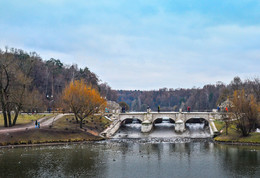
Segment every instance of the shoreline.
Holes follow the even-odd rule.
[[[70,141],[65,141],[45,142],[39,143],[23,144],[18,144],[12,145],[14,144],[6,145],[2,145],[1,144],[0,149],[5,148],[14,148],[25,147],[29,147],[46,146],[54,146],[70,144],[76,144],[87,143],[101,141],[105,139],[98,139],[94,140],[94,139],[92,140],[86,140]]]
[[[231,145],[246,146],[260,146],[260,143],[251,142],[253,143],[247,142],[243,142],[229,141],[218,141],[214,140],[214,143],[219,144],[227,145]]]
[[[111,139],[106,139],[101,137],[97,139],[90,140],[82,139],[84,140],[66,141],[61,141],[47,142],[49,141],[38,143],[32,143],[20,144],[16,144],[2,145],[1,144],[0,149],[11,148],[31,147],[49,146],[69,145],[74,144],[78,144],[91,143],[105,140],[109,140]],[[227,141],[218,141],[214,140],[214,138],[211,139],[207,138],[204,139],[200,138],[191,138],[191,140],[196,141],[207,140],[207,142],[212,142],[215,144],[231,145],[244,146],[260,146],[260,143],[239,142]],[[174,143],[177,144],[179,143]],[[133,140],[135,140],[134,138]]]

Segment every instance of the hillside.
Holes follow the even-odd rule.
[[[160,106],[161,111],[178,111],[180,108],[186,110],[187,106],[190,106],[192,111],[207,111],[217,108],[218,104],[226,100],[228,96],[232,95],[234,91],[240,89],[244,88],[248,94],[251,93],[254,95],[258,102],[260,101],[260,78],[254,78],[256,79],[242,81],[239,77],[236,77],[227,85],[221,82],[217,82],[217,84],[213,85],[206,85],[202,88],[182,89],[169,89],[165,88],[157,90],[148,91],[132,90],[118,90],[118,102],[123,101],[127,103],[132,111],[145,111],[148,105],[152,110],[157,110],[158,106]]]

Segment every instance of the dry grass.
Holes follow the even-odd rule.
[[[0,137],[0,146],[10,145],[27,144],[47,143],[64,142],[86,141],[95,140],[101,140],[101,138],[99,137],[94,136],[86,132],[72,132],[56,130],[46,129],[30,129],[32,130],[23,131],[7,134],[1,134]]]
[[[111,121],[110,121],[103,117],[97,116],[93,116],[88,118],[83,121],[83,129],[92,130],[97,130],[95,131],[100,132],[102,131],[107,127],[110,125]],[[68,115],[70,116],[65,116],[61,118],[55,122],[52,128],[54,129],[58,129],[75,130],[79,130],[80,128],[80,127],[79,123],[77,123],[74,116],[72,115]]]
[[[45,128],[25,130],[23,131],[12,133],[8,133],[0,134],[0,145],[5,145],[28,144],[44,143],[63,142],[84,141],[93,140],[101,140],[101,137],[97,136],[99,132],[103,131],[110,123],[110,121],[102,117],[98,116],[94,116],[86,119],[83,125],[83,129],[79,129],[79,123],[76,123],[74,116],[70,115],[69,116],[65,116],[54,122],[53,126]]]

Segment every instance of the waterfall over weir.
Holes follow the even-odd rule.
[[[170,120],[165,119],[160,123],[155,123],[153,129],[150,133],[142,133],[141,130],[141,125],[142,124],[137,121],[136,122],[134,119],[132,123],[127,123],[123,124],[113,137],[113,138],[117,139],[122,138],[142,138],[140,139],[147,138],[198,138],[210,138],[211,136],[209,130],[209,128],[204,124],[206,123],[187,123],[186,126],[186,131],[182,133],[179,133],[175,132],[175,123],[171,123]]]

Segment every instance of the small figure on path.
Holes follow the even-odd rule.
[[[38,122],[38,128],[40,128],[40,122]]]
[[[158,106],[158,114],[160,111],[160,106]]]
[[[38,124],[37,119],[35,122],[35,128],[37,128]]]
[[[189,105],[187,108],[188,113],[189,112],[190,112],[191,109]]]

